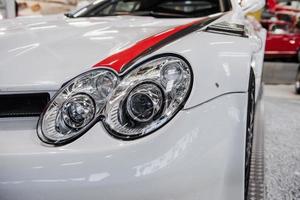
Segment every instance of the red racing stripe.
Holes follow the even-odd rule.
[[[146,52],[154,46],[164,41],[178,33],[183,32],[189,28],[195,25],[198,25],[203,24],[204,21],[208,21],[203,19],[201,20],[193,21],[193,22],[173,28],[155,35],[151,36],[136,43],[130,47],[108,57],[95,65],[94,66],[95,68],[100,67],[106,67],[114,69],[116,72],[120,73],[124,67],[130,63],[131,63],[141,55],[145,53]]]

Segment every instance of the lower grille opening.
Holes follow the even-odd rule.
[[[0,118],[22,117],[33,117],[38,116],[41,114],[48,103],[50,99],[50,95],[47,93],[37,93],[33,94],[10,94],[0,95]]]

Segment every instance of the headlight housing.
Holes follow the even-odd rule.
[[[136,139],[150,134],[164,125],[175,116],[178,111],[182,108],[190,93],[192,87],[193,77],[191,69],[186,60],[178,56],[168,55],[153,58],[121,76],[107,69],[101,68],[92,70],[77,77],[65,84],[59,92],[54,97],[48,105],[45,111],[41,116],[38,125],[38,134],[41,140],[48,144],[59,145],[65,144],[74,140],[82,135],[93,126],[96,122],[101,121],[106,129],[111,135],[120,139],[127,140]]]

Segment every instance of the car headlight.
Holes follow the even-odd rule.
[[[55,96],[48,105],[44,113],[41,115],[38,126],[38,135],[44,142],[56,145],[64,144],[73,140],[79,137],[92,127],[96,122],[101,121],[109,133],[115,137],[126,140],[139,138],[147,135],[158,129],[167,123],[183,106],[189,95],[192,85],[192,72],[187,62],[182,58],[172,55],[152,59],[138,66],[124,75],[120,76],[107,69],[95,69],[85,73],[75,78],[66,84]]]

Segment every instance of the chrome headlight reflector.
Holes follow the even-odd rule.
[[[183,104],[188,97],[192,82],[192,73],[190,67],[183,59],[177,57],[169,56],[156,59],[141,65],[126,76],[123,79],[116,88],[111,98],[108,102],[106,108],[104,124],[111,134],[119,138],[126,139],[135,139],[149,134],[162,126],[176,114],[176,112],[182,108]]]
[[[57,145],[66,143],[77,138],[87,131],[94,123],[98,121],[98,118],[103,110],[110,95],[118,83],[119,79],[114,73],[108,70],[98,69],[87,72],[81,75],[67,83],[56,95],[51,101],[41,116],[38,125],[38,135],[44,142]],[[99,85],[100,81],[104,83]]]
[[[167,123],[183,106],[189,95],[192,85],[192,72],[190,67],[184,59],[171,55],[152,59],[120,77],[111,71],[106,69],[96,69],[83,74],[72,80],[63,87],[51,101],[39,121],[38,132],[39,136],[44,142],[56,145],[64,144],[73,140],[82,135],[98,121],[102,121],[104,126],[110,134],[117,138],[126,140],[139,138],[147,135],[158,129]]]

